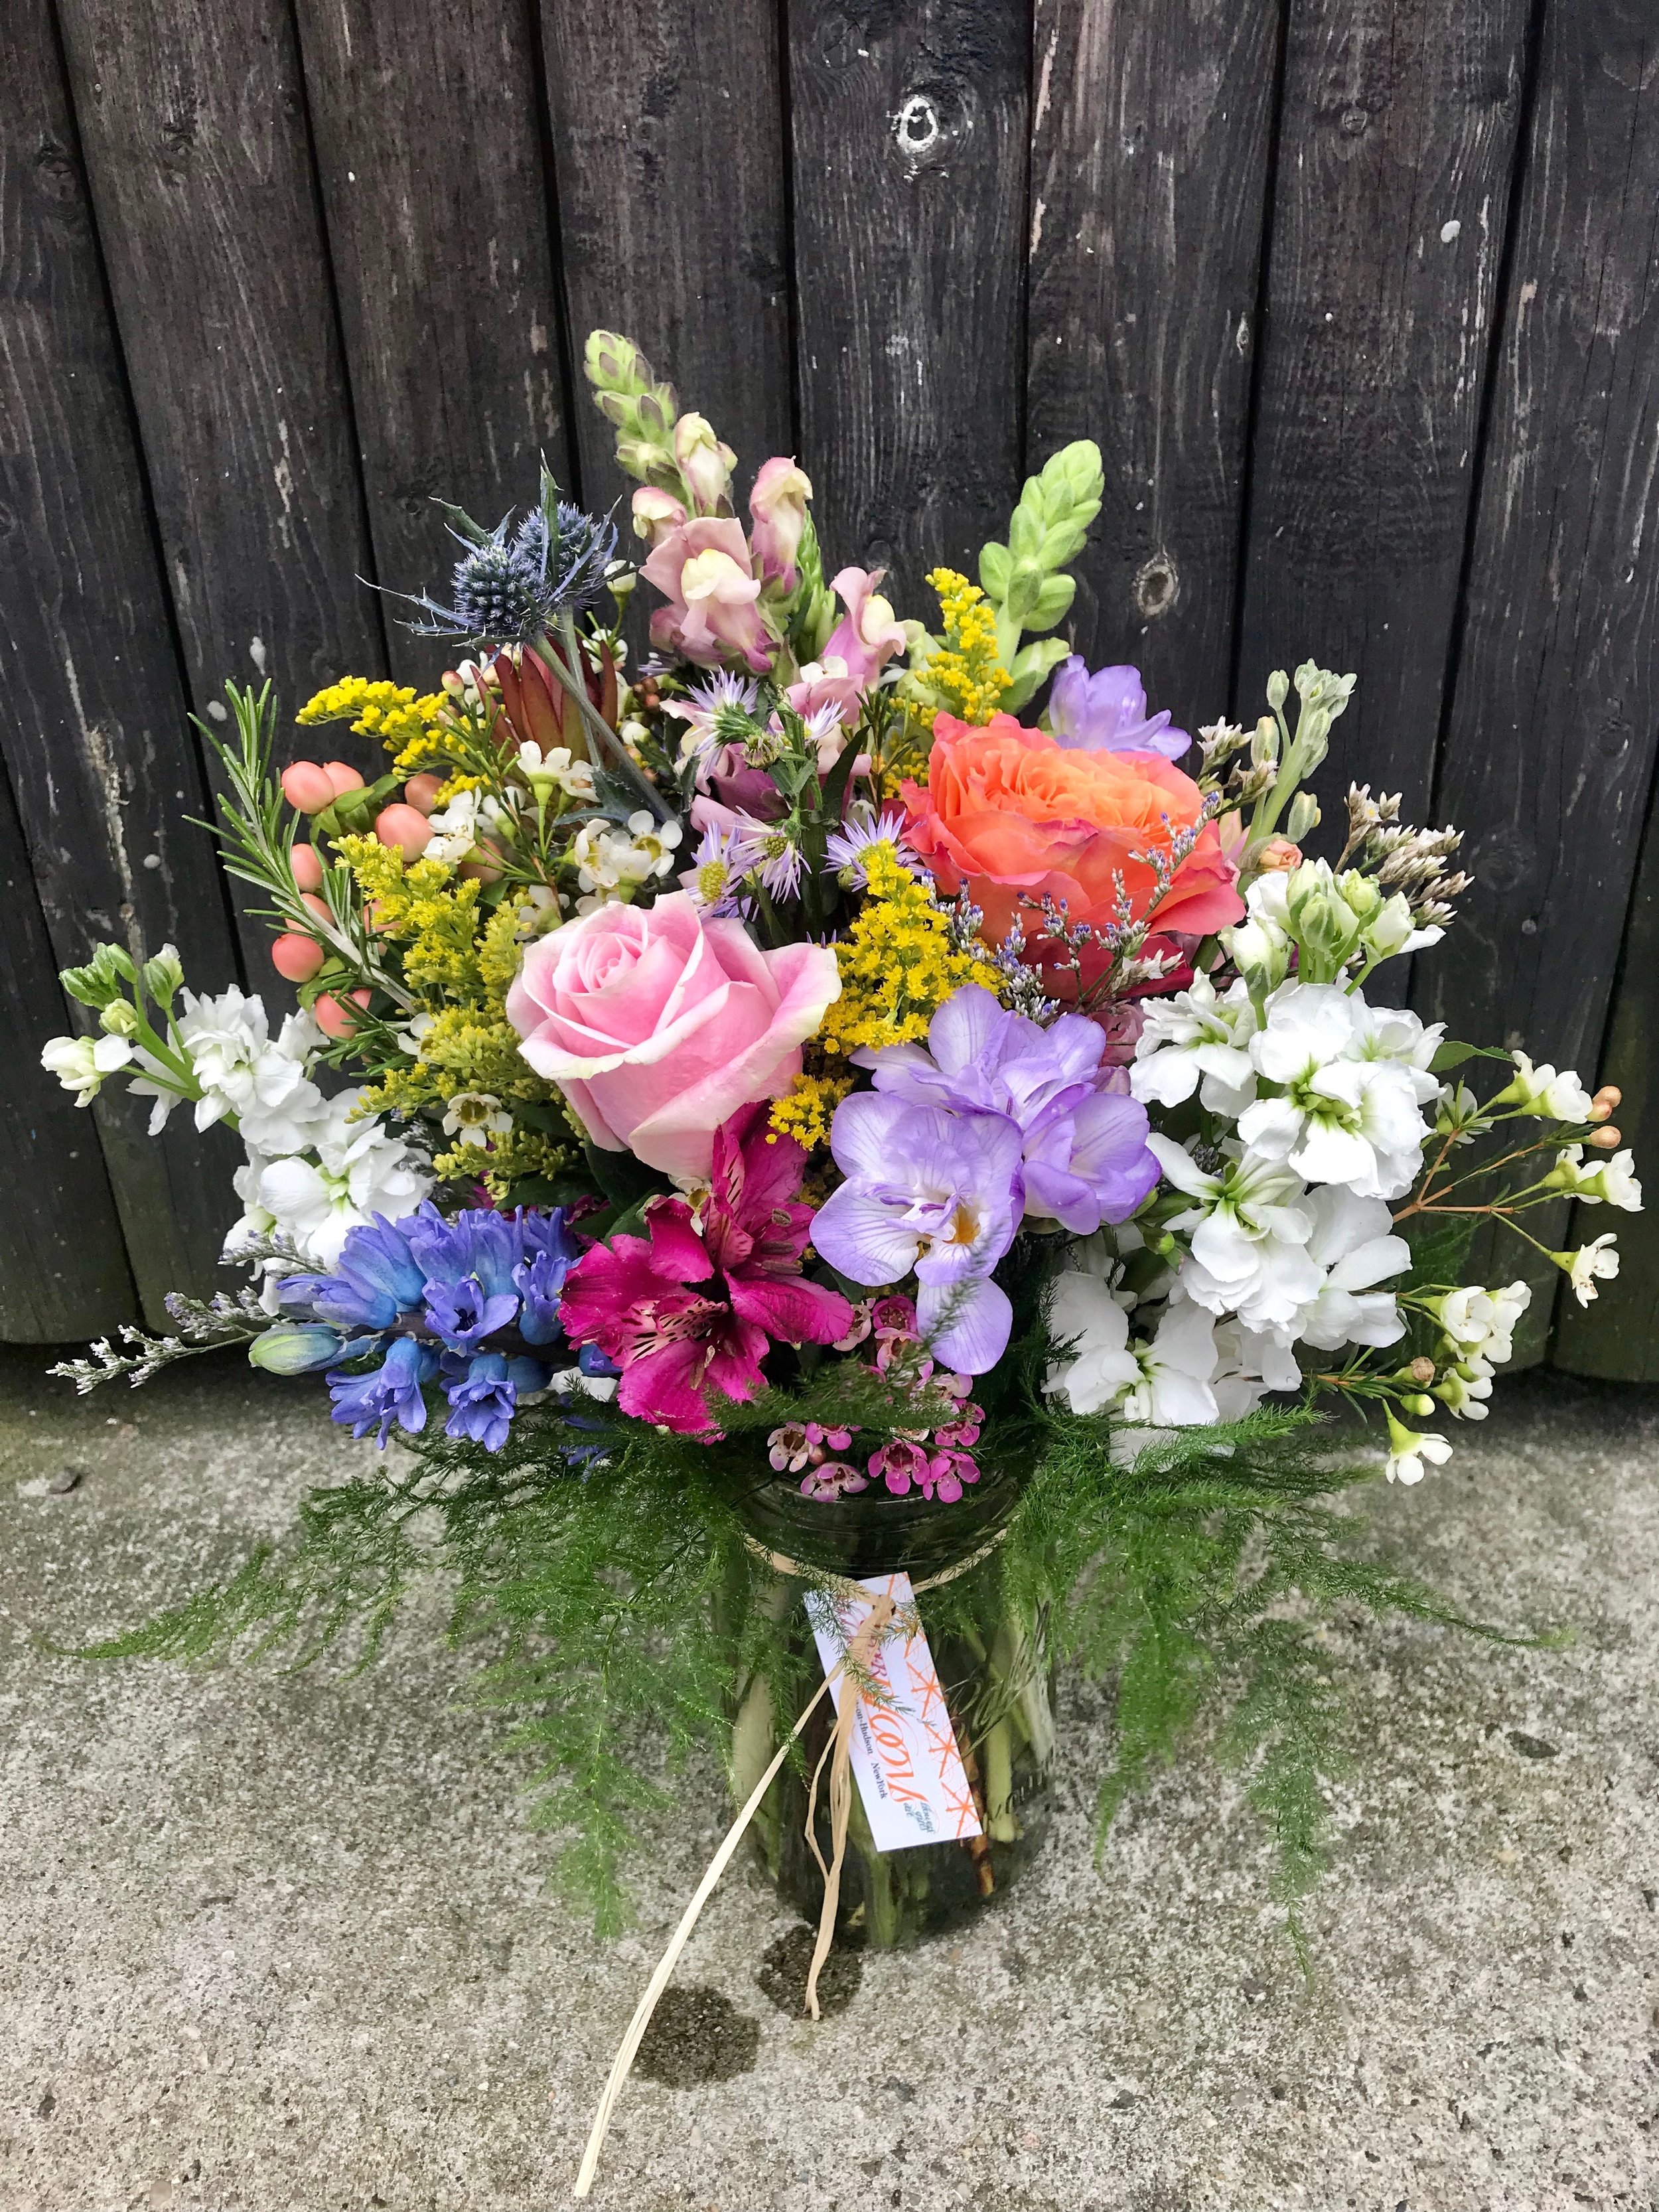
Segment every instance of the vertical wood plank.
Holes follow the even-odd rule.
[[[1037,0],[1030,267],[1029,447],[1032,466],[1072,438],[1093,437],[1103,447],[1106,487],[1101,517],[1078,568],[1079,593],[1068,628],[1091,665],[1128,660],[1142,667],[1151,696],[1189,729],[1224,712],[1229,701],[1248,427],[1281,0],[1184,0],[1152,9],[1132,0]]]
[[[0,1213],[0,1341],[43,1343],[85,1340],[137,1317],[133,1290],[95,1129],[27,1046],[64,1027],[53,956],[34,891],[20,824],[6,779],[0,774],[0,894],[5,900],[6,927],[0,931],[0,1018],[16,1046],[0,1059],[0,1175],[8,1196]]]
[[[905,613],[933,611],[922,577],[939,561],[975,573],[978,545],[1003,533],[1022,477],[1030,50],[1027,11],[1004,0],[909,0],[823,9],[792,0],[788,11],[803,463],[811,475],[827,568],[851,562],[890,568],[895,601]]]
[[[568,484],[567,413],[537,93],[536,30],[526,0],[453,0],[453,4],[391,9],[373,0],[298,0],[301,39],[378,573],[386,585],[406,592],[444,584],[455,550],[432,500],[458,503],[487,523],[536,499],[539,454]],[[395,601],[386,609],[393,668],[408,681],[429,680],[435,652],[410,636]]]
[[[1623,948],[1621,969],[1598,1073],[1624,1091],[1616,1121],[1652,1191],[1649,1206],[1659,1206],[1659,811],[1651,805]],[[1577,1208],[1571,1233],[1575,1244],[1611,1230],[1617,1233],[1621,1256],[1620,1274],[1590,1308],[1583,1308],[1570,1293],[1560,1297],[1553,1364],[1577,1374],[1630,1382],[1659,1382],[1659,1211],[1633,1217],[1603,1206]]]
[[[219,705],[223,680],[271,674],[288,714],[316,687],[345,672],[384,672],[380,609],[359,580],[373,573],[295,34],[285,0],[244,0],[228,10],[207,0],[61,0],[70,85],[152,484],[192,700]],[[370,764],[374,748],[341,732],[337,741]]]
[[[601,325],[624,331],[738,453],[743,487],[769,453],[793,451],[785,161],[776,7],[768,0],[629,0],[625,9],[598,9],[581,0],[540,0],[555,157],[561,246],[578,392],[573,422],[584,501],[599,512],[629,489],[614,460],[613,433],[588,402],[579,371],[586,332]]]
[[[1464,826],[1476,888],[1465,902],[1454,958],[1424,965],[1431,1009],[1461,1035],[1515,1045],[1594,1079],[1659,737],[1659,569],[1651,555],[1659,458],[1659,27],[1644,0],[1576,0],[1546,15],[1534,112],[1521,192],[1488,447],[1485,453],[1465,625],[1435,811]],[[1539,1302],[1534,1344],[1547,1324],[1552,1298]]]
[[[1267,672],[1310,657],[1360,676],[1353,705],[1336,728],[1322,786],[1337,801],[1352,777],[1405,795],[1409,818],[1420,819],[1428,798],[1468,520],[1475,444],[1522,98],[1528,0],[1291,0],[1247,540],[1237,711],[1248,722],[1260,711]]]
[[[75,138],[46,0],[20,0],[0,33],[0,66],[8,95],[0,114],[0,654],[6,673],[7,709],[0,735],[35,885],[28,898],[51,948],[34,1000],[36,1026],[14,1031],[16,1054],[32,1065],[46,1036],[72,1026],[54,970],[85,960],[100,939],[112,939],[140,955],[177,943],[194,987],[212,991],[234,979],[236,949],[211,842],[182,817],[205,811],[205,780],[193,739]],[[59,1156],[102,1186],[100,1136],[147,1315],[159,1322],[166,1290],[216,1288],[216,1259],[234,1205],[226,1173],[205,1176],[201,1145],[184,1116],[158,1145],[143,1133],[149,1109],[112,1085],[88,1115],[72,1114],[73,1142],[43,1159],[30,1198],[46,1205]],[[131,1298],[124,1264],[112,1278],[121,1319]],[[76,1208],[58,1208],[64,1243],[75,1241]]]

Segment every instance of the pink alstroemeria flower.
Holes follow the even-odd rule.
[[[732,656],[741,656],[753,672],[764,673],[772,665],[776,647],[757,608],[761,586],[752,572],[750,552],[741,523],[733,517],[696,517],[669,529],[657,539],[641,571],[668,602],[653,613],[650,628],[651,644],[660,652],[681,654],[703,665],[715,665]]]
[[[827,641],[820,659],[825,666],[833,659],[839,659],[860,691],[867,688],[892,654],[905,649],[908,640],[889,601],[877,591],[885,570],[867,571],[850,566],[837,573],[831,585],[848,610]]]
[[[660,1197],[647,1208],[647,1238],[622,1235],[590,1250],[565,1279],[559,1317],[572,1344],[594,1343],[622,1370],[617,1403],[623,1413],[690,1436],[716,1431],[702,1392],[710,1384],[730,1399],[748,1400],[763,1381],[761,1364],[775,1340],[831,1344],[851,1326],[852,1306],[837,1293],[804,1278],[800,1265],[815,1211],[798,1199],[806,1153],[790,1138],[767,1142],[765,1103],[745,1108],[714,1132],[712,1188],[698,1218],[684,1199]]]

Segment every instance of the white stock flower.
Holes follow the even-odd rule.
[[[352,1119],[362,1094],[352,1089],[327,1102],[324,1116],[313,1131],[309,1156],[296,1154],[268,1161],[252,1180],[253,1205],[311,1265],[326,1268],[335,1265],[350,1228],[367,1224],[377,1212],[393,1218],[410,1212],[431,1188],[431,1179],[402,1139],[390,1136],[377,1118]]]
[[[1534,1065],[1525,1052],[1515,1049],[1511,1055],[1517,1073],[1511,1084],[1490,1103],[1514,1105],[1523,1112],[1569,1123],[1583,1123],[1589,1120],[1593,1101],[1574,1070],[1558,1071],[1549,1064]]]
[[[1322,1273],[1305,1249],[1314,1225],[1300,1177],[1283,1167],[1225,1146],[1216,1170],[1204,1170],[1183,1147],[1156,1133],[1147,1139],[1168,1181],[1197,1202],[1166,1224],[1173,1231],[1190,1231],[1190,1255],[1179,1267],[1179,1281],[1186,1297],[1218,1316],[1237,1315],[1249,1328],[1284,1329],[1322,1287]]]
[[[1267,1025],[1250,1040],[1250,1056],[1261,1079],[1279,1087],[1277,1095],[1260,1097],[1238,1117],[1239,1136],[1266,1160],[1285,1163],[1311,1182],[1345,1184],[1363,1197],[1391,1198],[1407,1190],[1420,1169],[1422,1144],[1428,1133],[1419,1102],[1437,1093],[1438,1085],[1417,1063],[1431,1035],[1412,1015],[1367,1007],[1358,996],[1332,985],[1286,984],[1267,1002]]]
[[[1140,1102],[1175,1106],[1190,1098],[1197,1089],[1205,1109],[1236,1119],[1255,1095],[1255,1073],[1246,1048],[1258,1024],[1245,984],[1240,980],[1219,995],[1206,975],[1197,975],[1188,990],[1143,1001],[1144,1024],[1129,1076],[1131,1095]]]
[[[1139,1376],[1122,1399],[1123,1419],[1133,1425],[1152,1427],[1209,1425],[1219,1418],[1217,1399],[1210,1384],[1218,1365],[1214,1316],[1187,1300],[1173,1300],[1166,1308],[1153,1339],[1130,1347]]]
[[[1615,1279],[1620,1271],[1620,1257],[1613,1232],[1607,1232],[1575,1252],[1553,1255],[1569,1275],[1572,1289],[1581,1305],[1588,1307],[1598,1296],[1597,1281]]]
[[[1329,1184],[1309,1193],[1305,1204],[1314,1223],[1308,1255],[1325,1272],[1322,1287],[1297,1318],[1294,1337],[1322,1350],[1334,1350],[1348,1343],[1384,1347],[1398,1340],[1406,1329],[1395,1296],[1374,1286],[1409,1268],[1412,1253],[1406,1241],[1392,1233],[1392,1218],[1387,1204]]]
[[[1452,1446],[1437,1432],[1414,1432],[1402,1426],[1389,1411],[1387,1415],[1391,1447],[1385,1464],[1386,1479],[1411,1486],[1422,1480],[1427,1465],[1442,1465],[1452,1456]]]
[[[311,1054],[326,1041],[311,1015],[302,1012],[289,1016],[276,1040],[270,1039],[266,1011],[261,1000],[234,987],[214,998],[184,992],[179,1035],[202,1093],[192,1109],[198,1131],[234,1113],[245,1143],[273,1155],[299,1151],[310,1142],[313,1127],[324,1109],[323,1095],[305,1073]],[[134,1080],[134,1090],[153,1097],[152,1133],[164,1122],[177,1097],[164,1084],[146,1077]]]
[[[1246,890],[1247,921],[1221,932],[1221,941],[1240,973],[1257,978],[1259,988],[1263,978],[1269,988],[1282,981],[1287,970],[1293,938],[1288,904],[1288,874],[1275,868],[1255,877]]]
[[[1139,1377],[1139,1364],[1127,1348],[1128,1316],[1113,1296],[1109,1283],[1097,1274],[1068,1272],[1058,1276],[1049,1288],[1047,1306],[1051,1337],[1071,1348],[1070,1358],[1050,1364],[1043,1386],[1048,1393],[1064,1395],[1075,1414],[1090,1414],[1101,1411]]]
[[[127,1039],[106,1033],[97,1037],[65,1036],[50,1040],[40,1051],[40,1065],[57,1078],[65,1090],[76,1092],[75,1104],[85,1108],[97,1094],[105,1079],[132,1060],[135,1049]]]

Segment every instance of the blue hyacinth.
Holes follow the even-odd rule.
[[[374,1431],[383,1447],[394,1426],[417,1434],[427,1424],[427,1386],[441,1382],[450,1404],[447,1434],[500,1449],[522,1397],[549,1387],[552,1348],[563,1343],[557,1308],[564,1279],[581,1252],[562,1208],[504,1214],[476,1208],[447,1218],[428,1201],[397,1223],[381,1217],[349,1232],[334,1270],[287,1277],[279,1288],[284,1318],[270,1332],[269,1364],[284,1372],[308,1371],[330,1362],[376,1360],[366,1373],[333,1364],[328,1375],[335,1419],[360,1437]]]

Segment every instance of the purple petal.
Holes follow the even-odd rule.
[[[848,1182],[833,1194],[813,1218],[811,1234],[813,1245],[830,1266],[851,1280],[873,1288],[902,1279],[917,1259],[918,1242],[915,1230],[905,1227],[894,1206]]]
[[[959,1285],[921,1286],[918,1297],[918,1324],[933,1357],[963,1374],[981,1374],[994,1367],[1006,1347],[1012,1328],[1012,1310],[1006,1293],[986,1275]]]

